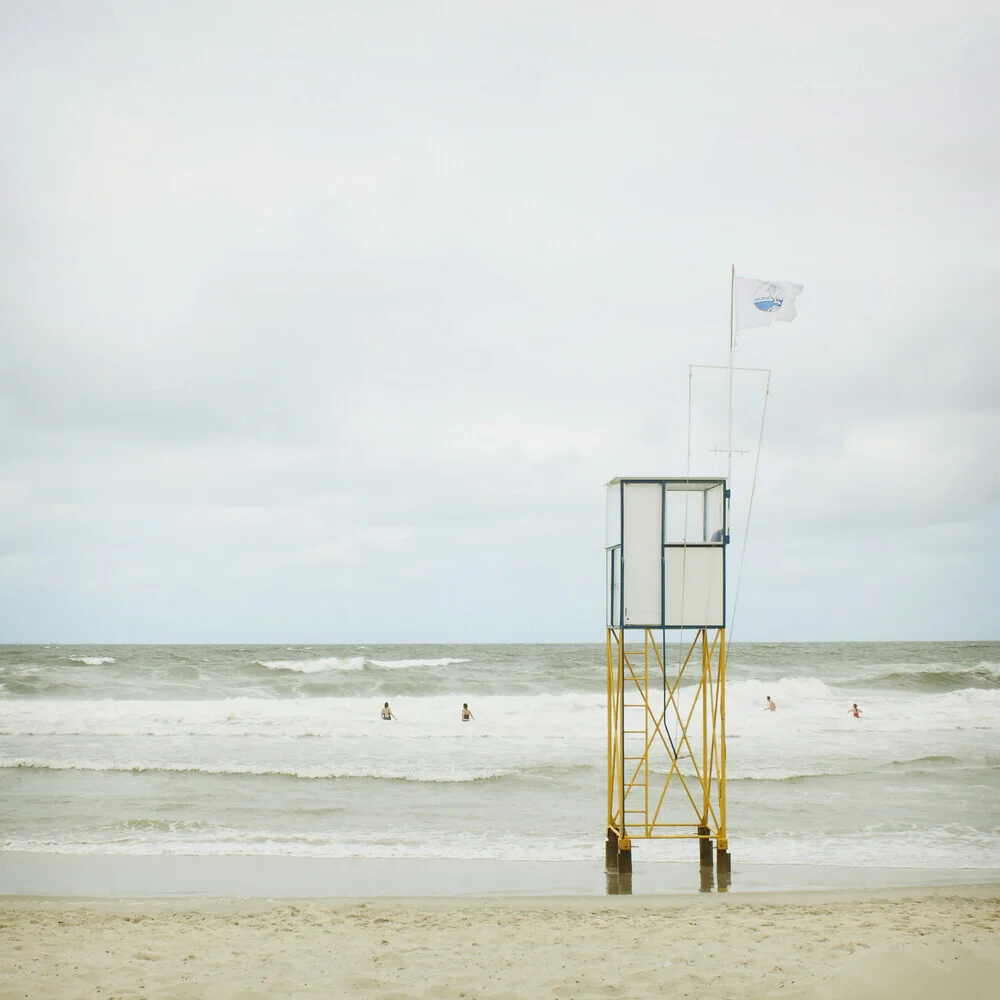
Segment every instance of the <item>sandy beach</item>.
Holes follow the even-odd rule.
[[[707,997],[934,998],[950,995],[969,1000],[995,997],[1000,974],[1000,885],[701,896],[333,900],[75,900],[9,896],[0,902],[0,998],[61,998],[207,997],[536,998],[691,996]]]

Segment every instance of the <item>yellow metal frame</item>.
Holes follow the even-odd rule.
[[[633,839],[715,838],[718,850],[727,851],[726,812],[725,670],[726,666],[725,630],[698,629],[681,663],[664,668],[664,657],[653,630],[607,629],[608,740],[608,829],[616,834],[619,850],[629,850]],[[680,684],[696,670],[700,671],[696,684]]]

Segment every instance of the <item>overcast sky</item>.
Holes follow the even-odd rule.
[[[576,2],[51,2],[0,1],[0,642],[194,642],[603,641],[605,482],[618,475],[685,475],[689,366],[726,364],[730,273],[803,283],[796,321],[741,334],[734,364],[773,371],[748,537],[745,519],[757,450],[765,375],[736,372],[731,589],[747,541],[733,640],[1000,639],[1000,349],[1000,10],[991,2],[701,4]],[[692,474],[725,472],[725,375],[705,367],[692,375]]]

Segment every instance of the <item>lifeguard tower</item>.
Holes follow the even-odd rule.
[[[730,866],[726,828],[725,766],[726,568],[729,498],[725,479],[665,478],[615,478],[607,486],[606,598],[607,694],[607,826],[606,867],[609,873],[631,874],[633,840],[695,839],[699,842],[702,870],[711,869],[715,841],[720,889],[728,885]]]

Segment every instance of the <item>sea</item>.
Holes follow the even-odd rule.
[[[262,855],[319,858],[603,861],[606,824],[606,668],[604,643],[579,644],[373,645],[9,645],[0,649],[0,850],[41,854],[162,855]],[[874,866],[925,869],[1000,868],[1000,642],[734,644],[729,651],[727,692],[729,845],[735,863]],[[636,842],[636,859],[692,860],[697,849],[689,842]],[[396,718],[386,723],[379,714],[386,701]],[[461,721],[463,703],[471,708],[472,722]]]

